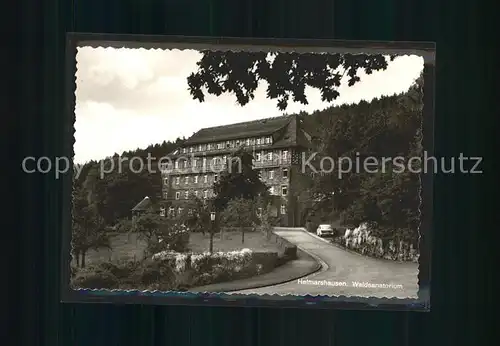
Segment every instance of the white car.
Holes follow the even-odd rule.
[[[317,229],[316,231],[316,235],[320,237],[327,236],[332,236],[334,235],[334,231],[332,225],[328,224],[320,224]]]

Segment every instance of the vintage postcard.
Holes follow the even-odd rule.
[[[200,297],[230,301],[290,301],[299,306],[304,300],[340,304],[414,304],[428,309],[432,191],[432,147],[434,44],[232,39],[92,35],[74,34],[69,37],[68,62],[68,97],[72,155],[73,168],[68,187],[67,233],[64,238],[62,267],[67,300],[146,302],[160,304],[175,300],[178,305]]]

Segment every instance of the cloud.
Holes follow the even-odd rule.
[[[141,112],[160,110],[168,111],[180,101],[188,97],[186,78],[194,69],[195,64],[199,59],[201,55],[197,50],[173,50],[167,51],[161,50],[97,48],[85,47],[79,47],[77,55],[77,85],[76,94],[77,102],[91,101],[112,104],[116,109],[137,110]],[[166,80],[170,86],[176,86],[165,89]]]

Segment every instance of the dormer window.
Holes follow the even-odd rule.
[[[246,146],[250,146],[250,139],[246,139]]]
[[[192,147],[190,147],[189,150],[190,153],[193,153],[194,148]]]
[[[261,139],[259,138],[256,139],[256,144],[259,145],[261,144]]]
[[[200,144],[198,148],[199,151],[202,151],[203,150],[203,146]]]
[[[261,159],[261,154],[260,153],[256,153],[255,155],[255,159],[256,161],[260,161]]]
[[[265,143],[268,144],[272,143],[271,142],[271,137],[266,137],[265,139]]]
[[[232,142],[228,141],[226,143],[226,148],[230,148],[231,147],[231,143]]]
[[[187,151],[186,147],[185,149],[184,147],[182,150],[182,153],[186,153]]]

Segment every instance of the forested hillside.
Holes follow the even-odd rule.
[[[178,138],[175,142],[165,141],[161,144],[150,145],[146,148],[123,152],[121,155],[116,154],[112,157],[98,161],[89,162],[84,165],[79,176],[74,179],[74,190],[85,195],[89,205],[94,205],[105,224],[109,226],[114,224],[119,220],[130,216],[131,209],[147,195],[155,202],[161,197],[161,176],[156,160],[165,156],[182,143],[185,139]],[[148,155],[156,159],[151,161],[151,169],[147,169]],[[141,160],[145,167],[140,170]],[[130,160],[136,157],[140,159]],[[121,158],[122,163],[118,164]]]
[[[409,157],[422,157],[421,137],[423,80],[421,76],[406,93],[351,105],[330,108],[310,114],[301,113],[300,117],[303,124],[315,137],[316,149],[318,153],[314,161],[314,167],[318,169],[318,173],[304,176],[305,185],[309,191],[302,191],[299,199],[303,200],[305,217],[318,217],[330,220],[340,218],[345,225],[356,228],[360,223],[367,222],[375,230],[375,234],[383,239],[398,239],[415,243],[418,237],[420,194],[420,176],[410,171],[407,166]],[[323,174],[319,173],[320,160],[325,157],[332,158],[323,160]],[[412,166],[414,172],[419,169],[417,159]],[[349,158],[353,166],[349,173],[348,160],[340,158]],[[369,163],[367,171],[363,165],[364,160]],[[339,169],[338,160],[345,162]],[[329,161],[335,162],[334,168],[330,167]],[[394,162],[395,157],[400,164]],[[356,161],[360,164],[356,168]]]
[[[406,93],[351,105],[330,108],[310,114],[300,112],[299,117],[302,124],[313,137],[317,154],[314,164],[319,171],[319,160],[324,157],[331,158],[335,164],[331,171],[313,174],[303,174],[301,188],[296,193],[303,214],[301,219],[321,218],[330,220],[340,218],[345,225],[355,227],[364,222],[368,222],[380,238],[386,239],[393,238],[414,242],[418,239],[420,176],[389,161],[382,164],[382,159],[404,158],[405,164],[411,156],[421,156],[422,86],[423,80],[421,76]],[[102,174],[102,163],[94,161],[85,164],[73,187],[79,196],[85,196],[88,205],[93,205],[105,225],[112,226],[119,220],[130,216],[130,209],[147,195],[155,202],[161,197],[161,177],[155,161],[151,161],[153,170],[144,169],[139,171],[139,159],[132,166],[122,158],[140,157],[146,164],[148,155],[155,158],[165,156],[186,139],[179,138],[174,142],[167,141],[144,148],[126,152],[104,160],[106,169],[114,161],[114,168],[110,173]],[[350,158],[353,164],[361,162],[359,167],[355,167],[350,171],[344,166],[340,175],[337,163],[340,158]],[[363,160],[372,157],[371,172],[364,171]],[[329,170],[328,161],[324,161],[323,168]],[[121,156],[123,162],[120,167],[118,163]]]

